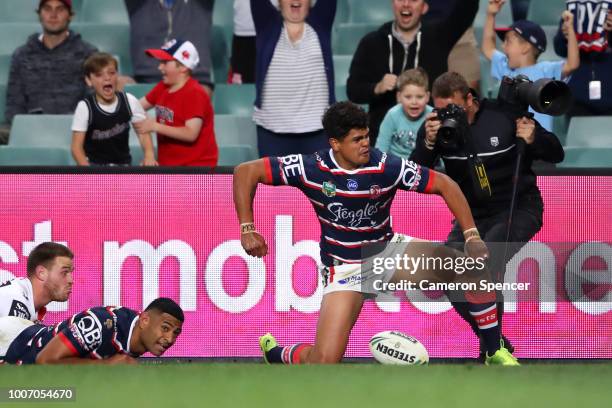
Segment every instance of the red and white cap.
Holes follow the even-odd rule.
[[[194,70],[197,66],[199,62],[199,56],[196,48],[191,42],[178,39],[171,39],[159,49],[149,49],[145,50],[146,54],[156,59],[165,61],[176,60],[191,70]]]

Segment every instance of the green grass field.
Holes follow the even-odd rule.
[[[388,405],[395,407],[452,407],[489,408],[564,407],[581,408],[610,406],[612,398],[612,364],[527,364],[517,368],[487,367],[472,364],[460,365],[433,365],[421,367],[394,367],[369,364],[349,364],[333,366],[265,366],[261,364],[217,364],[192,363],[109,367],[75,366],[0,366],[0,388],[13,387],[75,387],[76,402],[54,403],[0,403],[0,407],[120,407],[267,407],[271,408],[290,407],[371,407]]]

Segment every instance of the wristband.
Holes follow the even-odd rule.
[[[250,222],[251,223],[244,223],[240,224],[240,228],[241,234],[242,235],[253,232],[256,232],[254,223]]]
[[[480,235],[477,228],[474,227],[463,231],[463,235],[465,240],[465,242],[469,242],[471,240],[475,238],[480,238]]]

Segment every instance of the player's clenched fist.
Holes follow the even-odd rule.
[[[241,244],[244,249],[249,255],[257,257],[262,257],[266,255],[268,251],[267,245],[263,237],[256,231],[252,231],[241,235]]]

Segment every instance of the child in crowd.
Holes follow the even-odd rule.
[[[155,107],[156,119],[148,118],[136,124],[136,129],[141,132],[156,132],[158,139],[158,161],[161,166],[206,166],[215,167],[218,159],[218,151],[214,131],[214,113],[209,96],[202,87],[192,76],[192,72],[198,64],[199,58],[196,48],[191,42],[174,39],[167,43],[160,49],[147,49],[146,53],[159,61],[159,69],[162,74],[162,80],[144,97],[140,101],[145,110]]]
[[[376,145],[378,149],[407,159],[414,149],[418,130],[424,122],[427,114],[434,109],[426,104],[430,98],[428,79],[426,72],[421,68],[406,70],[399,77],[397,83],[397,98],[398,104],[388,111],[381,124]]]
[[[525,20],[516,21],[508,28],[496,30],[503,40],[503,53],[496,49],[495,34],[495,18],[507,0],[489,0],[486,21],[483,32],[482,49],[483,54],[491,61],[491,76],[499,80],[504,76],[514,77],[520,74],[526,75],[530,80],[534,81],[544,78],[550,78],[558,80],[566,79],[580,64],[579,51],[573,24],[573,14],[566,10],[562,15],[564,30],[567,34],[568,42],[568,55],[567,60],[555,61],[537,61],[539,56],[546,50],[547,42],[545,33],[539,25],[533,22]],[[547,130],[552,131],[552,116],[535,113],[534,118]]]
[[[95,91],[77,104],[72,123],[72,155],[78,165],[127,166],[132,164],[129,146],[129,140],[130,122],[134,123],[145,119],[145,113],[137,98],[131,94],[117,91],[118,67],[117,61],[112,55],[105,53],[93,53],[84,63],[85,83]],[[147,131],[138,134],[141,146],[144,152],[144,158],[141,165],[150,166],[157,165],[151,137]]]

